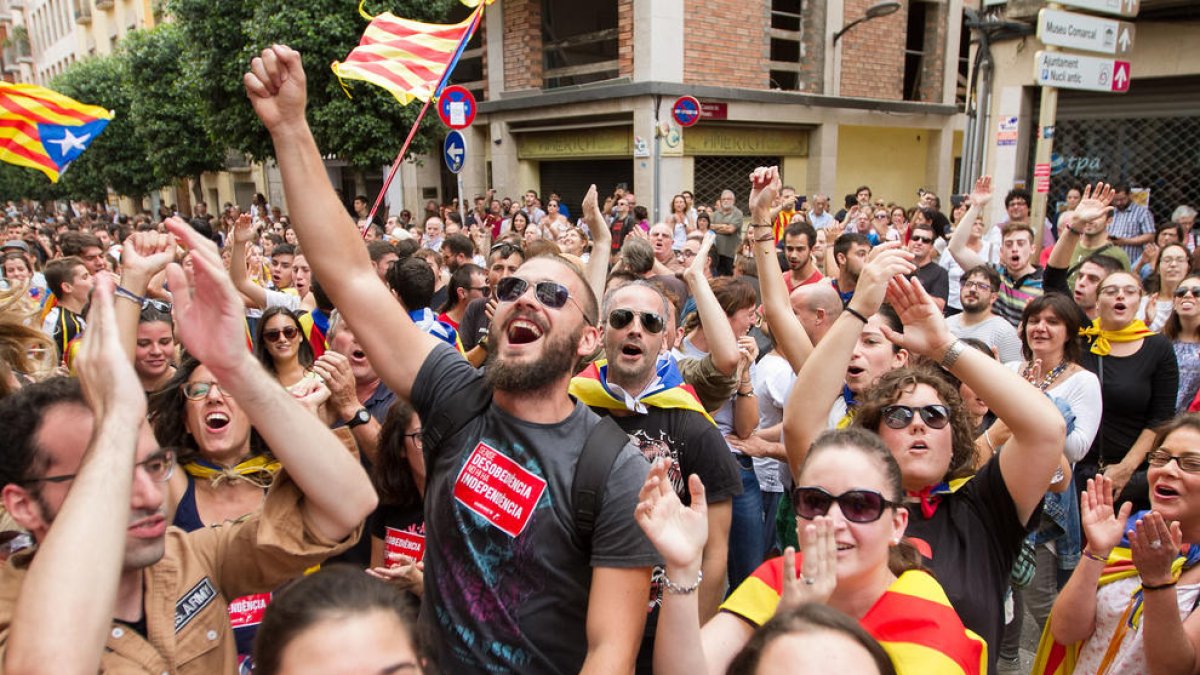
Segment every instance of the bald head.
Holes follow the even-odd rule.
[[[818,343],[841,313],[843,308],[839,294],[830,283],[823,281],[797,287],[789,296],[793,310],[814,345]]]

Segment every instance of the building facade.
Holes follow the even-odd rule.
[[[958,107],[964,91],[966,54],[962,40],[962,0],[905,0],[893,13],[858,24],[835,39],[835,32],[865,15],[873,0],[600,0],[583,4],[564,0],[500,0],[488,8],[482,45],[479,115],[466,133],[469,151],[463,178],[467,198],[494,186],[500,195],[516,195],[528,189],[559,193],[575,214],[588,185],[596,183],[602,195],[624,183],[653,214],[667,212],[672,195],[689,188],[704,202],[714,201],[722,189],[732,188],[744,202],[749,170],[761,164],[779,164],[785,182],[803,194],[828,193],[835,211],[844,195],[865,183],[883,200],[914,204],[920,187],[948,195],[953,184],[963,122]],[[672,104],[683,95],[700,100],[705,112],[697,125],[683,128],[672,119]],[[442,175],[443,194],[454,184]]]

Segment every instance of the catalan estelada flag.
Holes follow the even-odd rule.
[[[900,675],[980,675],[987,672],[986,642],[964,626],[938,582],[928,572],[910,569],[900,575],[860,620],[860,625],[881,644]],[[759,627],[774,615],[783,589],[783,557],[776,557],[764,563],[732,593],[720,610],[732,613]],[[797,552],[796,567],[799,575],[801,554]]]
[[[665,409],[686,409],[701,413],[708,421],[713,422],[712,418],[704,408],[693,388],[684,381],[674,357],[669,354],[662,354],[656,364],[656,379],[638,398],[636,402],[626,401],[624,396],[618,398],[609,387],[607,380],[607,360],[599,360],[592,363],[570,381],[569,394],[590,407],[645,412],[644,408],[639,410],[637,406],[647,406]]]
[[[484,6],[495,0],[464,0],[465,5],[476,8],[465,21],[452,25],[429,24],[398,17],[388,12],[373,17],[365,13],[360,2],[359,12],[370,22],[357,47],[341,62],[334,62],[331,68],[340,81],[346,79],[362,80],[387,89],[403,106],[415,99],[427,101],[439,93],[446,77],[452,70],[481,21]]]
[[[55,183],[70,162],[77,158],[104,129],[114,116],[112,112],[98,106],[84,104],[44,87],[22,83],[16,84],[0,82],[0,161],[41,170]]]

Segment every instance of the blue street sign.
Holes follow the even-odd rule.
[[[464,137],[458,130],[452,130],[447,135],[445,139],[443,157],[448,169],[454,174],[458,174],[462,169],[464,165],[467,152],[466,142]]]

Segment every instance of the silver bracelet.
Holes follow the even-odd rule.
[[[694,593],[699,587],[703,578],[703,570],[699,571],[698,576],[694,584],[685,588],[672,582],[668,577],[664,569],[662,576],[662,583],[667,592],[678,595],[686,595]]]
[[[947,370],[948,370],[955,364],[967,347],[965,342],[957,338],[947,349],[940,361],[940,365]]]

